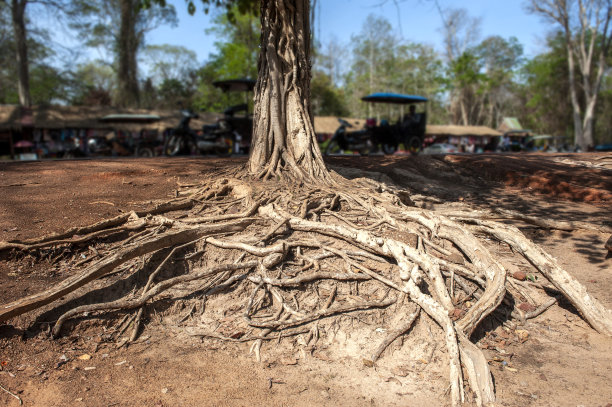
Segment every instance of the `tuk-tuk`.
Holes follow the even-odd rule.
[[[392,104],[409,105],[409,111],[402,116],[396,123],[391,123],[384,121],[377,124],[375,119],[368,119],[366,128],[372,135],[372,141],[375,146],[380,146],[385,154],[392,154],[398,149],[399,144],[403,144],[405,149],[413,153],[418,153],[422,147],[426,129],[427,117],[426,103],[428,99],[422,96],[387,93],[375,93],[364,97],[363,96],[362,101],[373,103],[383,103]]]
[[[209,126],[205,126],[203,130],[205,133],[210,132],[217,132],[232,133],[234,142],[234,149],[233,153],[243,153],[245,154],[249,152],[252,136],[253,119],[251,113],[249,113],[249,92],[253,92],[256,82],[255,80],[247,78],[233,79],[212,82],[214,86],[226,93],[231,92],[245,92],[245,102],[242,104],[231,106],[224,110],[224,117],[220,119],[215,125]]]
[[[221,157],[225,157],[235,153],[248,153],[252,136],[252,116],[249,112],[248,103],[248,92],[253,91],[255,84],[255,80],[245,78],[243,79],[232,79],[213,82],[214,86],[225,92],[245,92],[245,103],[228,107],[224,111],[224,115],[215,124],[202,126],[202,131],[197,133],[190,129],[190,120],[199,116],[189,110],[181,110],[182,116],[180,124],[167,139],[164,148],[164,154],[172,156],[182,154],[205,153],[213,153]]]

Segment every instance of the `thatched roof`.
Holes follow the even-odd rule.
[[[155,130],[163,130],[176,127],[181,120],[181,113],[177,110],[122,109],[109,107],[73,106],[43,106],[31,108],[34,128],[45,129],[63,129],[67,128],[80,129],[113,129],[126,131]],[[484,126],[428,125],[426,134],[432,136],[448,135],[453,136],[501,136],[500,132]],[[22,128],[21,109],[16,105],[0,105],[0,129],[18,129]],[[334,133],[339,126],[338,118],[334,116],[322,116],[314,118],[315,132],[319,134],[326,133]],[[147,122],[139,121],[130,122],[125,120],[110,121],[100,120],[104,117],[111,115],[158,115],[160,120]],[[191,120],[191,128],[200,130],[204,124],[214,123],[221,115],[212,113],[200,113],[200,118]],[[363,128],[365,119],[345,118],[348,122],[354,125],[354,130]]]
[[[495,130],[485,126],[471,126],[449,125],[427,125],[426,135],[431,136],[440,136],[444,135],[451,136],[466,136],[484,137],[501,136],[501,133]]]
[[[330,133],[334,133],[340,125],[336,116],[316,116],[314,119],[315,133],[320,134]],[[364,127],[365,121],[364,119],[344,118],[355,127],[353,129],[360,129]]]
[[[139,131],[143,129],[152,130],[163,130],[176,127],[180,123],[181,115],[180,111],[168,110],[123,109],[108,107],[71,106],[43,106],[32,108],[33,127],[41,129],[63,129],[67,128],[98,129],[114,129],[126,131]],[[0,110],[0,129],[18,129],[22,128],[21,119],[21,112],[19,107],[11,105],[1,105]],[[152,120],[147,122],[137,121],[132,122],[124,120],[100,120],[108,115],[153,115],[158,116],[160,120]],[[191,120],[191,128],[200,129],[205,124],[211,124],[220,116],[212,113],[201,113],[200,118]]]
[[[9,130],[13,128],[13,124],[18,124],[20,117],[20,110],[18,106],[14,105],[0,105],[0,130]]]
[[[501,136],[502,134],[495,130],[485,126],[469,126],[447,125],[427,125],[426,134],[430,136],[439,136],[443,135],[452,136],[474,136],[478,137],[491,136]],[[323,133],[334,133],[339,126],[339,123],[336,116],[326,116],[324,117],[315,117],[315,132],[320,134]],[[354,125],[355,130],[363,128],[366,120],[362,119],[346,118],[345,120]]]

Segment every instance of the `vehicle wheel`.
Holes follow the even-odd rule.
[[[153,157],[154,155],[152,148],[148,147],[138,147],[135,155],[138,157]]]
[[[394,144],[383,143],[382,146],[382,150],[385,155],[390,155],[394,154],[397,150],[398,145]]]
[[[219,147],[214,150],[216,155],[220,157],[230,157],[233,152],[234,145],[233,141],[231,137],[223,137],[218,140],[222,142],[227,146],[225,147]]]
[[[368,140],[366,144],[366,147],[359,150],[359,154],[362,156],[369,156],[373,148],[372,142]]]
[[[166,140],[163,151],[164,155],[171,156],[176,156],[182,154],[186,148],[185,138],[176,135],[172,135]]]
[[[340,154],[341,150],[339,145],[337,141],[332,139],[327,145],[324,155],[335,155]]]
[[[422,149],[422,141],[420,137],[416,136],[412,136],[405,144],[405,146],[406,150],[413,154],[418,154]]]

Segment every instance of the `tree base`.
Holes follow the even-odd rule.
[[[186,329],[192,335],[233,342],[252,342],[251,351],[259,361],[264,342],[299,336],[300,348],[313,353],[322,337],[349,327],[341,322],[348,317],[371,323],[372,329],[382,328],[387,336],[374,346],[371,354],[359,355],[367,366],[373,366],[397,338],[412,334],[415,323],[424,324],[437,333],[448,358],[451,403],[455,406],[471,399],[480,406],[494,402],[495,396],[491,375],[484,354],[469,339],[477,328],[485,332],[491,325],[482,321],[491,319],[514,329],[517,323],[533,318],[565,296],[597,331],[612,336],[612,316],[549,256],[516,229],[486,219],[489,215],[456,210],[444,217],[441,212],[416,208],[408,192],[363,177],[350,181],[331,173],[328,183],[298,185],[281,180],[256,181],[241,172],[217,177],[204,185],[182,187],[177,197],[146,213],[132,213],[69,232],[27,241],[0,243],[0,250],[26,251],[44,256],[54,247],[71,247],[77,259],[83,246],[93,244],[98,255],[74,262],[82,271],[46,291],[5,305],[0,310],[0,322],[42,307],[76,291],[107,291],[109,295],[85,305],[68,302],[50,333],[56,337],[69,329],[64,324],[86,314],[87,318],[110,311],[126,313],[111,335],[121,345],[136,341],[145,321],[164,303],[187,304],[188,309],[170,308],[181,324],[197,313],[201,316]],[[549,297],[550,288],[509,277],[493,247],[497,240],[510,246],[556,287],[555,297]],[[89,283],[112,275],[116,278],[95,288]],[[127,286],[126,294],[112,297],[118,283]]]

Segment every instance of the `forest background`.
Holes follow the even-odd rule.
[[[19,40],[15,24],[15,12],[22,6],[27,55],[28,99],[19,88],[20,64],[4,63],[0,65],[0,104],[44,105],[48,104],[101,105],[167,109],[190,108],[194,110],[219,112],[229,105],[243,101],[244,95],[225,96],[211,85],[214,80],[242,77],[256,78],[259,49],[259,17],[251,12],[242,13],[236,8],[229,15],[222,9],[211,9],[210,24],[192,36],[214,38],[214,51],[202,62],[194,51],[182,45],[148,43],[151,33],[160,28],[181,25],[174,5],[154,2],[146,9],[137,7],[138,0],[0,0],[0,51],[3,61],[11,61],[18,52]],[[402,113],[399,108],[362,103],[360,97],[378,91],[415,94],[429,97],[429,123],[436,124],[485,125],[496,129],[504,117],[517,117],[524,127],[536,133],[565,137],[569,145],[574,144],[574,125],[566,44],[560,27],[542,19],[545,35],[538,54],[526,56],[523,45],[516,37],[482,36],[480,28],[484,20],[466,9],[435,6],[430,9],[439,16],[439,26],[430,28],[443,36],[443,48],[410,39],[410,28],[372,12],[347,42],[334,37],[320,40],[317,35],[317,1],[312,7],[315,28],[313,32],[315,47],[311,88],[313,114],[396,120]],[[593,121],[593,144],[612,143],[612,77],[609,69],[604,69]],[[578,87],[578,98],[585,99],[584,89]],[[577,83],[581,83],[580,70],[576,68]]]

